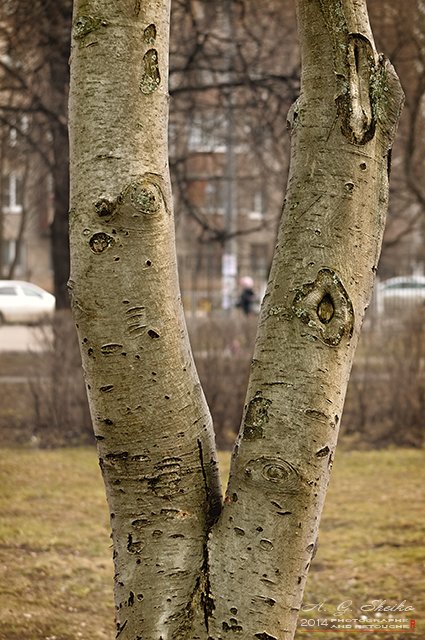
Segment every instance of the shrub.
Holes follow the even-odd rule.
[[[425,309],[423,305],[412,309],[398,318],[393,317],[376,323],[363,333],[348,389],[346,405],[343,420],[343,435],[349,435],[353,444],[365,444],[378,447],[390,445],[423,447],[424,441],[425,390]]]
[[[246,317],[238,312],[233,316],[211,316],[201,319],[191,319],[188,324],[191,341],[197,368],[201,382],[213,419],[217,443],[220,448],[230,448],[240,425],[245,397],[256,330],[257,318],[250,316]]]
[[[76,332],[70,312],[58,312],[51,324],[36,329],[44,355],[42,359],[37,358],[37,371],[33,371],[29,381],[32,401],[32,442],[41,447],[48,447],[83,444],[94,442]],[[257,319],[241,317],[239,312],[235,318],[209,316],[205,318],[190,320],[188,324],[196,363],[204,390],[214,421],[218,445],[223,448],[229,448],[239,427],[245,395]]]
[[[418,307],[398,321],[375,322],[363,332],[349,385],[341,432],[342,441],[354,447],[380,447],[390,445],[423,447],[423,434],[425,407],[425,307]],[[44,350],[44,358],[37,358],[37,378],[30,376],[33,420],[33,441],[41,447],[83,444],[94,441],[93,437],[76,333],[70,314],[63,312],[57,314],[51,326],[37,330]],[[240,426],[256,330],[257,317],[246,317],[236,311],[232,316],[212,315],[201,318],[190,318],[188,324],[196,365],[213,418],[218,446],[229,449]]]
[[[62,311],[56,313],[52,322],[36,329],[38,339],[43,352],[43,359],[37,358],[37,369],[30,377],[29,382],[32,400],[33,418],[32,441],[42,447],[85,444],[94,441],[83,375],[76,331],[70,312]]]

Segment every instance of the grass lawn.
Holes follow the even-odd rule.
[[[111,640],[115,637],[112,592],[112,567],[108,517],[95,451],[91,449],[66,449],[54,451],[3,449],[0,454],[0,640]],[[304,638],[390,640],[410,637],[425,638],[425,544],[424,455],[422,451],[396,449],[384,451],[352,452],[341,451],[337,454],[320,533],[319,548],[311,569],[304,600],[305,605],[323,603],[320,612],[313,610],[300,617],[330,619],[337,604],[351,600],[351,611],[344,617],[359,618],[361,606],[386,599],[386,605],[404,604],[415,607],[415,612],[392,614],[416,620],[416,632],[353,633],[348,630],[317,633],[306,627],[299,627],[296,640]],[[228,466],[228,455],[222,454],[223,470]]]

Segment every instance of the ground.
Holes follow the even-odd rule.
[[[114,636],[111,548],[107,510],[95,450],[90,448],[45,451],[22,449],[0,449],[0,640],[112,640]],[[306,618],[328,620],[328,627],[321,627],[320,638],[338,640],[356,640],[360,635],[349,630],[330,630],[329,625],[337,605],[352,600],[351,609],[343,618],[359,618],[361,606],[386,599],[386,606],[403,605],[415,607],[413,612],[392,614],[417,621],[414,633],[361,633],[369,640],[390,640],[425,636],[425,503],[423,490],[425,475],[422,450],[394,449],[384,451],[338,452],[321,527],[319,547],[311,568],[304,600],[305,608],[313,610],[301,614],[296,640],[318,636]],[[229,454],[222,454],[221,459],[224,475],[229,463]]]

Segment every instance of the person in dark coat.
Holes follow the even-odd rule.
[[[237,307],[241,309],[245,315],[249,315],[253,310],[253,304],[255,300],[255,294],[253,288],[254,284],[251,277],[245,277],[240,279],[240,283],[242,290],[239,298],[237,303]]]

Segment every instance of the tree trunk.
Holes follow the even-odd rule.
[[[69,309],[69,297],[67,287],[69,275],[69,265],[70,261],[68,212],[69,206],[69,166],[68,161],[69,155],[68,150],[69,146],[66,128],[55,123],[52,127],[52,141],[54,162],[52,168],[53,198],[53,209],[54,215],[51,227],[51,251],[54,282],[54,289],[57,309]]]
[[[71,87],[71,192],[72,306],[79,333],[92,416],[111,515],[114,548],[117,638],[151,640],[292,639],[315,540],[333,458],[346,387],[365,308],[369,301],[381,243],[388,193],[388,157],[403,96],[392,67],[375,52],[363,0],[298,0],[303,65],[302,92],[291,113],[292,161],[284,212],[266,297],[263,305],[241,432],[235,449],[230,482],[221,515],[212,428],[190,353],[179,297],[167,155],[167,78],[168,2],[123,0],[115,3],[99,0],[92,12],[82,0],[75,1]]]
[[[82,0],[76,2],[74,15],[70,109],[71,151],[71,226],[72,268],[70,284],[74,316],[78,327],[92,416],[111,515],[114,548],[117,633],[122,638],[190,638],[194,603],[205,580],[205,536],[220,507],[221,501],[211,421],[191,355],[180,301],[174,244],[174,230],[168,168],[167,135],[168,106],[167,59],[169,24],[169,2],[100,1],[94,14]]]
[[[315,550],[319,521],[331,470],[347,384],[364,313],[370,301],[387,211],[389,154],[402,102],[402,91],[392,66],[375,52],[364,1],[337,0],[298,0],[299,33],[302,55],[302,93],[288,115],[292,139],[291,167],[277,246],[261,314],[241,433],[235,451],[224,509],[210,539],[211,590],[215,605],[213,638],[225,637],[217,631],[222,627],[230,631],[225,638],[243,637],[292,639],[310,562]]]
[[[54,7],[49,7],[49,3],[45,4],[41,12],[44,26],[49,55],[48,60],[50,90],[45,99],[50,109],[49,126],[52,138],[52,156],[53,208],[54,216],[51,227],[51,241],[52,263],[54,278],[54,291],[56,299],[56,308],[65,309],[70,306],[67,284],[69,278],[70,262],[68,214],[69,206],[69,147],[66,117],[67,109],[69,74],[69,59],[70,37],[67,27],[71,22],[72,3],[67,2],[53,2]]]
[[[4,206],[4,197],[5,177],[4,173],[5,165],[5,152],[7,129],[3,124],[0,127],[0,279],[4,277],[3,274],[7,265],[4,265],[5,255],[5,246],[4,229],[5,225]]]

